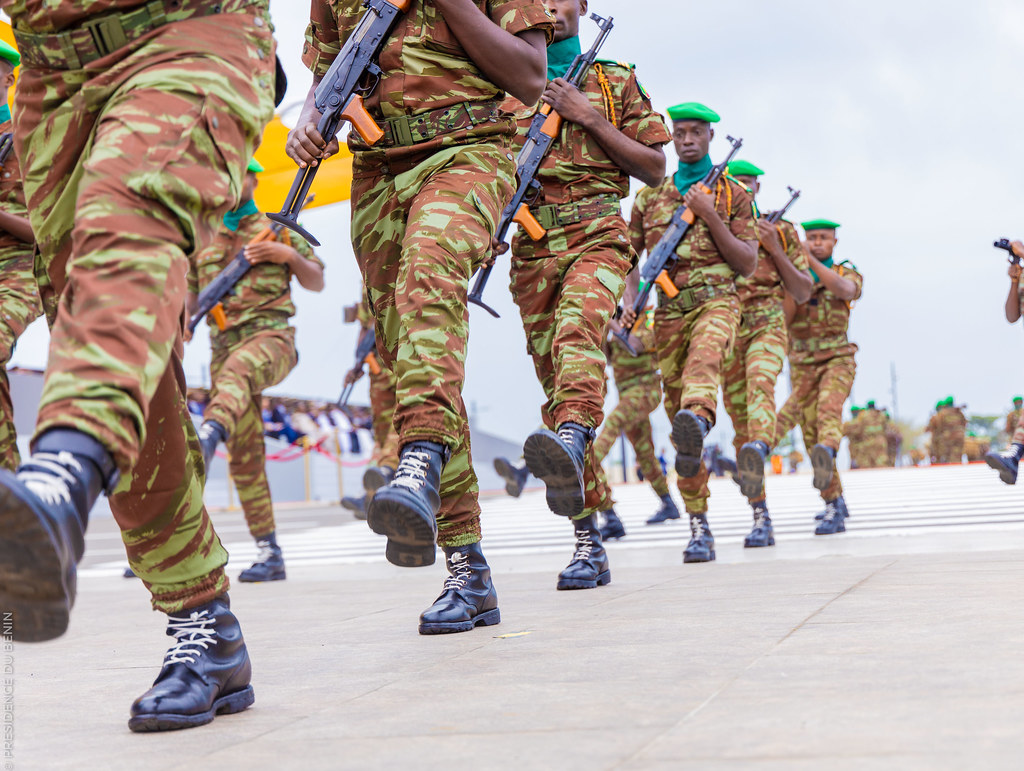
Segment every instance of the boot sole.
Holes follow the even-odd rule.
[[[523,485],[519,483],[515,469],[503,458],[496,458],[494,461],[494,467],[495,471],[505,482],[505,489],[507,494],[514,498],[519,498],[523,490]]]
[[[219,714],[234,714],[245,710],[254,703],[254,692],[251,685],[244,689],[218,698],[209,711],[194,715],[150,713],[131,717],[128,724],[132,732],[153,732],[185,729],[208,724]]]
[[[610,570],[606,570],[599,574],[594,580],[590,580],[559,578],[556,589],[559,590],[569,590],[590,589],[605,585],[610,584]]]
[[[402,567],[422,567],[434,564],[436,556],[436,532],[433,528],[433,516],[429,522],[414,508],[401,500],[375,495],[368,509],[367,522],[373,532],[387,537],[386,558],[391,564]]]
[[[364,474],[362,482],[367,496],[372,498],[374,493],[381,488],[389,484],[389,479],[375,467],[367,470]]]
[[[624,530],[617,532],[608,532],[600,531],[602,542],[610,540],[618,540],[626,536],[627,532]]]
[[[239,576],[237,580],[243,583],[260,583],[286,580],[286,572],[282,569],[280,572],[276,572],[267,577],[247,577],[246,574],[247,571],[243,571]]]
[[[681,411],[674,416],[672,423],[671,440],[677,452],[675,463],[676,472],[680,477],[689,478],[696,476],[699,472],[703,447],[704,436],[696,416]]]
[[[841,523],[834,531],[822,531],[818,529],[815,530],[815,535],[831,535],[846,532],[845,523]]]
[[[6,486],[0,486],[0,611],[13,613],[13,629],[11,635],[15,641],[40,642],[58,638],[66,632],[76,592],[76,567],[63,564],[56,537],[47,521],[27,502]],[[4,472],[3,476],[13,480],[13,474]]]
[[[565,447],[556,435],[532,434],[527,439],[524,445],[524,456],[529,472],[544,482],[546,487],[546,498],[549,509],[558,516],[575,517],[581,514],[584,508],[584,492],[582,482],[571,457]]]
[[[1008,485],[1016,485],[1017,474],[1004,466],[999,459],[986,454],[985,459],[988,466],[997,471],[1002,482]]]
[[[752,447],[742,447],[738,453],[736,462],[738,469],[737,475],[741,494],[750,500],[761,494],[764,487],[765,473],[764,462],[757,450]]]
[[[824,447],[816,446],[811,449],[810,453],[813,471],[813,483],[814,488],[820,491],[827,489],[832,480],[834,473],[834,460],[830,453]]]
[[[703,563],[717,560],[716,559],[716,554],[715,550],[711,550],[708,557],[689,555],[684,552],[683,559],[684,564],[691,563]]]
[[[763,548],[773,546],[775,545],[775,541],[774,537],[770,537],[766,543],[756,542],[751,541],[749,538],[745,538],[744,543],[744,548]]]
[[[495,609],[481,613],[469,620],[456,622],[443,622],[421,623],[418,629],[420,635],[431,635],[457,633],[470,631],[477,626],[488,626],[500,624],[500,609]]]

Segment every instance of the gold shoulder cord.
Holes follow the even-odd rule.
[[[611,85],[600,63],[595,63],[594,67],[602,91],[606,118],[614,125],[618,126]]]

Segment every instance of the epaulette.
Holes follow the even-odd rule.
[[[843,260],[834,264],[848,268],[854,271],[859,273],[859,270],[855,264],[848,260]]]
[[[635,75],[636,64],[618,60],[600,59],[595,62],[604,65],[621,67]],[[641,95],[645,100],[650,101],[650,95],[638,78],[636,80],[638,89]]]
[[[636,65],[634,64],[618,60],[604,59],[597,59],[596,62],[605,65],[621,66],[622,67],[630,70],[634,70]]]

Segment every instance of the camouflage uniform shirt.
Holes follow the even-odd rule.
[[[20,167],[15,153],[11,151],[0,172],[0,210],[10,215],[24,218],[28,217],[24,191],[22,184]],[[32,247],[4,230],[0,229],[0,250],[11,248],[18,248],[30,251]],[[12,132],[12,122],[8,120],[0,125],[0,134]]]
[[[291,270],[286,266],[273,263],[260,263],[252,267],[235,286],[234,291],[222,300],[227,321],[227,330],[257,323],[262,327],[287,327],[289,318],[295,314],[296,310],[290,291]],[[196,267],[200,290],[205,289],[235,257],[239,251],[265,229],[267,220],[261,212],[243,217],[236,232],[222,226],[213,243],[196,258]],[[324,266],[303,238],[293,236],[286,229],[278,238],[293,247],[305,258]],[[215,325],[211,327],[211,335],[216,337],[220,331]]]
[[[537,204],[558,204],[578,201],[595,195],[613,195],[620,199],[629,195],[629,177],[609,156],[596,138],[580,125],[564,120],[560,135],[541,164],[537,177],[542,186]],[[661,146],[672,140],[661,114],[653,110],[649,97],[640,85],[631,65],[603,61],[595,63],[581,89],[593,107],[628,138],[647,146]],[[525,139],[537,107],[529,108],[510,96],[502,106],[516,115],[520,141]]]
[[[679,260],[670,275],[678,288],[696,288],[712,286],[730,289],[735,286],[736,272],[722,257],[705,222],[698,217],[676,250]],[[667,228],[673,214],[684,203],[672,177],[670,175],[658,188],[645,187],[637,194],[633,207],[629,228],[629,236],[634,249],[640,254],[645,249],[649,252],[655,247]],[[716,211],[734,236],[744,241],[756,243],[758,239],[754,216],[752,199],[743,187],[730,178],[722,178],[713,191]]]
[[[834,357],[854,354],[859,348],[847,338],[852,303],[840,299],[827,289],[819,280],[814,286],[811,298],[806,303],[798,305],[789,329],[791,347],[790,361],[797,364],[812,364],[829,360]],[[854,282],[856,289],[855,300],[860,298],[864,280],[852,263],[845,261],[833,265],[833,270],[842,277]]]

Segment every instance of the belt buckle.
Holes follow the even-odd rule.
[[[682,299],[682,303],[685,309],[689,309],[696,306],[697,302],[696,293],[693,288],[688,288],[681,291],[679,295]]]
[[[89,32],[99,56],[96,58],[101,58],[127,45],[128,41],[120,15],[109,15],[100,18],[88,21],[82,24],[82,28]]]

